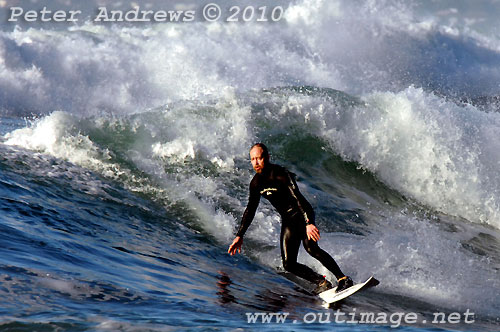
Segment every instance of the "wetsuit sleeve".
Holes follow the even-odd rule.
[[[239,229],[236,235],[237,236],[243,237],[246,231],[252,222],[256,212],[258,206],[260,201],[260,195],[257,184],[255,178],[254,178],[250,184],[250,189],[249,200],[246,208],[243,215]]]
[[[299,190],[295,178],[294,174],[288,171],[287,172],[287,186],[289,191],[291,195],[296,202],[299,211],[304,218],[306,224],[315,224],[315,216],[311,206],[302,195]]]

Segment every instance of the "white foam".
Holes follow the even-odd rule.
[[[471,23],[457,26],[438,16],[420,15],[414,6],[396,1],[354,3],[347,1],[302,0],[291,3],[284,13],[283,21],[273,24],[260,22],[241,24],[194,22],[187,24],[155,24],[151,26],[85,24],[64,30],[18,29],[11,32],[0,32],[0,90],[2,94],[0,108],[16,114],[47,113],[57,110],[81,114],[124,113],[138,112],[176,100],[195,100],[207,95],[222,96],[226,87],[244,90],[282,85],[304,84],[330,87],[356,94],[379,90],[399,90],[411,84],[427,86],[468,94],[496,94],[499,82],[500,42],[494,34],[471,29]]]
[[[212,104],[179,105],[163,113],[163,120],[167,128],[153,127],[154,132],[163,132],[153,144],[153,157],[166,158],[171,161],[198,157],[209,160],[220,167],[224,167],[229,169],[233,167],[235,158],[243,156],[247,152],[241,147],[246,147],[250,140],[250,135],[248,125],[251,109],[247,106],[240,106],[234,92],[226,90],[225,96]],[[147,124],[151,127],[154,124]]]
[[[472,107],[459,106],[418,89],[410,88],[401,93],[375,93],[366,97],[369,106],[354,116],[356,120],[347,127],[336,132],[330,131],[326,134],[338,151],[349,159],[355,160],[376,174],[385,183],[401,192],[448,214],[460,216],[472,221],[485,222],[500,228],[500,202],[498,192],[500,184],[496,175],[496,170],[500,164],[499,144],[495,138],[500,132],[500,115],[496,113],[484,113]]]
[[[98,169],[105,164],[102,162],[110,159],[109,151],[100,149],[94,145],[92,141],[87,136],[80,134],[78,126],[78,118],[70,114],[62,112],[55,112],[50,115],[34,121],[32,125],[9,133],[4,136],[5,140],[4,144],[20,146],[29,149],[46,153],[58,158],[64,159],[76,164],[94,169]]]
[[[500,183],[496,174],[500,161],[500,146],[497,139],[500,133],[500,114],[483,112],[472,106],[459,105],[419,89],[411,87],[399,93],[372,93],[365,96],[366,105],[346,109],[326,102],[321,98],[317,99],[293,94],[285,101],[282,110],[284,121],[304,121],[303,129],[326,140],[334,150],[345,159],[358,162],[362,167],[374,173],[381,181],[405,195],[421,203],[448,214],[462,217],[474,222],[485,222],[500,229]]]

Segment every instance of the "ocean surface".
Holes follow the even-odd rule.
[[[103,1],[0,1],[0,331],[282,331],[500,331],[500,4],[496,1],[389,1],[309,0],[262,2],[258,5],[283,6],[283,16],[278,22],[208,22],[199,18],[183,23],[93,22],[91,18]],[[264,199],[246,236],[242,254],[233,256],[226,254],[247,202],[249,182],[253,175],[247,149],[259,140],[270,147],[273,161],[297,173],[300,190],[314,206],[321,235],[320,246],[332,254],[345,273],[360,283],[373,274],[381,284],[329,308],[280,273],[279,216]],[[82,10],[80,22],[7,22],[11,6],[28,9]],[[138,6],[145,9],[202,10],[200,2],[142,1],[109,3],[106,7],[125,10]],[[333,281],[335,277],[301,249],[298,259]],[[233,2],[221,1],[216,3],[227,10]],[[257,4],[242,0],[241,7]]]

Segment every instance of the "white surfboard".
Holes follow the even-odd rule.
[[[364,289],[378,285],[379,281],[372,276],[365,281],[366,282],[356,284],[340,292],[336,293],[337,287],[330,289],[319,294],[318,295],[322,300],[328,303],[333,303],[339,301],[348,297]]]

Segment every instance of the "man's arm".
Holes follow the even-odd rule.
[[[241,247],[243,243],[243,236],[253,220],[258,206],[260,201],[260,194],[258,191],[257,185],[253,179],[250,185],[250,191],[249,200],[241,221],[240,227],[237,233],[235,238],[232,243],[229,247],[228,252],[232,255],[236,254],[236,252],[241,252]]]
[[[296,201],[299,211],[304,217],[305,222],[306,226],[306,233],[309,240],[313,240],[317,242],[320,238],[320,234],[319,230],[315,225],[315,216],[311,206],[305,199],[300,192],[297,184],[294,177],[294,174],[287,171],[287,180],[288,184],[287,186],[292,196]],[[308,205],[305,208],[301,202],[301,201]],[[305,209],[309,210],[308,214]]]
[[[256,212],[258,206],[260,201],[260,195],[253,180],[250,186],[250,191],[249,200],[246,208],[242,217],[240,227],[236,235],[237,236],[243,237],[246,231],[252,222]]]
[[[287,171],[287,186],[290,193],[293,198],[296,202],[297,208],[298,206],[299,211],[304,218],[306,224],[314,224],[314,213],[311,207],[307,210],[311,211],[308,213],[304,210],[306,210],[301,201],[305,202],[305,199],[300,192],[297,184],[294,178],[294,174]],[[307,203],[306,201],[307,205],[310,205]]]

